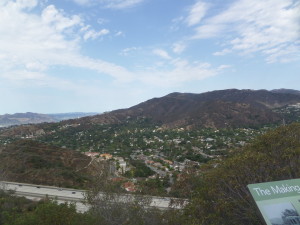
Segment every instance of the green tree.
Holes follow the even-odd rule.
[[[126,194],[109,182],[108,164],[104,164],[94,181],[94,184],[87,194],[86,198],[91,207],[90,213],[97,219],[99,225],[172,225],[178,225],[183,223],[173,223],[177,219],[179,222],[181,213],[175,210],[168,210],[162,211],[158,209],[149,207],[152,201],[152,196],[147,196],[131,194]]]
[[[300,159],[300,124],[296,123],[291,125],[278,128],[258,138],[251,144],[238,151],[232,156],[224,160],[211,162],[207,167],[203,169],[202,183],[194,194],[189,205],[185,208],[185,213],[189,220],[189,224],[195,224],[212,225],[216,224],[233,225],[237,224],[250,225],[263,224],[261,220],[255,205],[247,188],[247,184],[297,178],[300,178],[300,169],[299,165]]]
[[[96,224],[96,220],[86,213],[84,214],[76,212],[75,204],[62,203],[64,204],[59,204],[56,202],[51,200],[47,200],[44,202],[40,203],[34,211],[30,212],[23,213],[10,218],[5,224],[6,225],[65,225],[91,225]]]

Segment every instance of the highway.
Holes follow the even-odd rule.
[[[47,196],[48,198],[55,199],[60,203],[67,202],[71,203],[75,203],[77,211],[84,212],[88,211],[90,206],[84,203],[86,190],[72,189],[68,188],[64,188],[52,186],[39,185],[22,183],[10,182],[4,181],[0,181],[0,187],[7,191],[11,190],[14,191],[14,195],[18,196],[22,196],[35,201],[41,200]],[[156,207],[162,209],[168,209],[172,198],[167,198],[152,196],[146,196],[152,198],[152,202],[150,203],[150,207]],[[182,207],[177,205],[172,208],[180,208]],[[120,201],[123,199],[121,194]],[[186,200],[184,200],[186,205]],[[98,193],[101,195],[102,193]]]
[[[72,189],[55,187],[53,186],[49,186],[29,184],[1,181],[1,186],[5,190],[10,190],[14,191],[14,195],[27,198],[31,200],[38,201],[46,197],[53,199],[55,199],[60,203],[68,202],[69,203],[75,203],[77,211],[84,212],[88,211],[89,207],[88,205],[83,204],[85,191],[83,190]]]

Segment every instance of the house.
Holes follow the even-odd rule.
[[[168,165],[173,165],[173,162],[169,160],[163,159],[164,162],[170,164]]]
[[[113,156],[111,154],[105,153],[103,154],[100,155],[100,157],[107,159],[105,160],[112,159]]]
[[[124,161],[120,162],[119,163],[119,172],[124,173],[125,173],[126,169],[126,162]]]
[[[101,154],[98,152],[84,152],[84,156],[85,155],[89,157],[93,157],[92,158],[99,156]]]
[[[129,181],[127,182],[125,182],[122,186],[126,191],[131,192],[136,192],[137,190],[137,189],[134,183]]]
[[[115,157],[114,159],[118,162],[119,166],[118,172],[119,171],[121,173],[125,173],[126,169],[126,164],[125,160],[121,157]]]

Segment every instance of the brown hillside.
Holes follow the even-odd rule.
[[[34,141],[26,140],[20,140],[0,148],[0,170],[6,171],[4,180],[28,183],[59,186],[66,187],[72,187],[83,188],[89,185],[90,179],[90,173],[84,168],[89,164],[90,158],[76,151],[51,146]]]
[[[98,115],[78,119],[68,120],[61,122],[62,125],[74,125],[79,124],[89,130],[90,124],[114,124],[123,123],[130,119],[148,118],[154,123],[166,128],[170,128],[183,127],[191,129],[196,128],[225,128],[244,127],[259,126],[274,123],[280,123],[283,119],[282,115],[273,111],[274,109],[293,104],[300,103],[300,96],[299,91],[282,89],[272,91],[262,90],[245,90],[229,89],[227,90],[213,91],[200,94],[182,93],[172,93],[160,98],[154,98],[127,109],[121,109]],[[7,136],[5,137],[28,135],[32,134],[35,136],[42,135],[44,124],[38,125],[24,126],[2,130],[0,136]]]
[[[107,124],[124,122],[127,118],[138,118],[145,117],[150,118],[153,122],[158,123],[165,127],[171,128],[178,127],[210,127],[215,128],[234,127],[257,126],[282,121],[281,115],[273,112],[272,109],[300,102],[300,96],[296,90],[295,94],[290,91],[274,91],[260,90],[256,91],[252,90],[246,90],[228,89],[230,90],[213,91],[200,94],[180,93],[173,93],[160,98],[154,98],[127,109],[116,110],[111,112],[95,116],[72,121],[76,121],[80,123]],[[69,120],[64,123],[70,123]]]

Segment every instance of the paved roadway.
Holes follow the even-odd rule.
[[[76,204],[76,209],[80,212],[84,212],[88,211],[89,207],[88,205],[83,204],[85,191],[83,190],[70,189],[66,188],[62,188],[51,186],[38,185],[21,183],[9,182],[2,181],[0,185],[6,190],[12,190],[16,193],[13,194],[17,196],[22,196],[35,201],[41,200],[47,196],[50,198],[56,199],[59,203],[67,202]]]
[[[85,212],[89,210],[89,205],[84,204],[84,198],[86,191],[84,190],[64,188],[49,186],[29,184],[3,181],[0,181],[0,188],[7,190],[14,190],[14,195],[26,197],[26,198],[37,201],[46,197],[47,196],[50,198],[56,199],[59,203],[68,202],[76,203],[76,207],[79,212]],[[151,196],[152,200],[150,207],[156,207],[162,209],[168,209],[172,198],[167,198]],[[180,208],[182,207],[177,205],[173,208]]]

